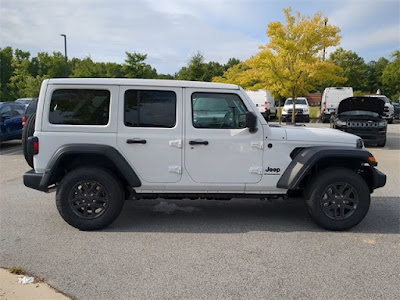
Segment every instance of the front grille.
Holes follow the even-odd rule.
[[[379,127],[379,123],[377,122],[359,121],[348,121],[347,123],[347,127],[356,128],[375,128]]]
[[[301,109],[295,109],[295,113],[298,114],[303,114],[303,110]],[[292,111],[294,110],[290,109],[288,110],[288,114],[292,114]]]

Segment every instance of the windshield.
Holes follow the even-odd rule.
[[[302,98],[304,99],[299,98],[301,99],[296,99],[296,103],[294,104],[300,104],[305,105],[307,104],[306,99]],[[293,104],[293,102],[291,98],[290,98],[286,100],[285,105],[292,104]]]
[[[390,103],[390,100],[385,96],[376,96],[376,97],[385,101],[385,103]]]
[[[355,110],[353,111],[347,111],[340,114],[342,116],[364,116],[379,117],[379,114],[374,112],[368,111]]]

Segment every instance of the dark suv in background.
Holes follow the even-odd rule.
[[[341,101],[335,113],[331,118],[331,127],[337,129],[357,135],[363,139],[364,143],[373,144],[377,144],[380,148],[386,145],[387,122],[384,118],[384,113],[385,102],[376,97],[367,97],[361,96],[359,97],[350,97]]]
[[[16,139],[21,139],[22,133],[22,118],[25,110],[25,106],[14,102],[0,102],[0,142]]]

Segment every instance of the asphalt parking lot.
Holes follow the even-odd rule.
[[[53,193],[47,194],[23,187],[22,176],[29,168],[23,157],[20,140],[3,143],[0,150],[0,267],[20,266],[28,272],[44,279],[56,289],[77,299],[399,299],[400,267],[400,192],[400,122],[396,124],[389,125],[387,144],[384,148],[368,147],[378,161],[378,168],[388,176],[387,186],[373,192],[369,214],[361,224],[347,232],[330,232],[319,228],[310,219],[303,203],[295,200],[270,202],[244,199],[218,202],[214,201],[127,201],[120,217],[106,230],[94,232],[81,232],[67,225],[57,213]],[[312,123],[306,126],[328,127],[328,124]]]

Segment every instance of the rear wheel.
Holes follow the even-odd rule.
[[[22,134],[22,143],[23,151],[25,159],[29,166],[33,168],[34,167],[33,162],[33,155],[28,153],[28,138],[34,135],[36,114],[34,113],[29,116],[25,124]]]
[[[369,209],[370,203],[370,195],[369,188],[363,178],[359,175],[351,170],[344,168],[330,168],[321,172],[310,185],[308,189],[307,203],[309,208],[309,212],[313,220],[320,226],[326,229],[335,231],[346,230],[352,228],[363,220]]]
[[[70,172],[62,179],[57,190],[56,199],[57,208],[61,216],[68,224],[81,230],[95,230],[104,228],[111,224],[119,215],[124,203],[124,192],[120,183],[109,173],[104,169],[86,167],[74,170]]]

